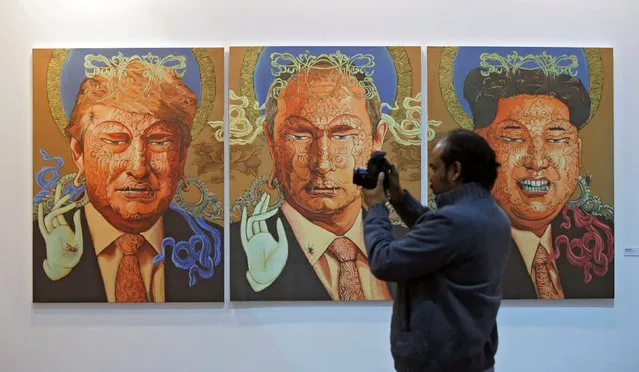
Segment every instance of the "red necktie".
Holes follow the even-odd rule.
[[[116,302],[147,302],[146,293],[140,270],[137,254],[140,248],[146,243],[146,239],[142,235],[136,234],[124,234],[118,238],[115,242],[116,247],[122,251],[123,255],[119,265],[116,278],[115,293]]]

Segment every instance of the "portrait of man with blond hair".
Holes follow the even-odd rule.
[[[85,70],[76,92],[68,120],[62,134],[67,137],[72,161],[78,171],[67,182],[48,183],[48,199],[39,200],[33,234],[34,302],[182,302],[223,300],[222,230],[221,226],[194,215],[174,201],[176,194],[186,192],[193,186],[185,173],[187,153],[193,138],[195,117],[206,86],[198,85],[193,89],[193,74],[184,75],[190,69],[197,69],[196,56],[187,49],[184,54],[167,54],[162,58],[151,54],[137,54],[113,50],[111,56],[92,51],[73,51],[68,53],[61,71],[60,95],[63,99],[74,86],[64,78],[78,72],[70,62],[82,59]]]

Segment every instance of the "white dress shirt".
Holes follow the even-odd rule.
[[[325,254],[329,246],[339,236],[319,226],[314,224],[303,216],[288,203],[284,202],[281,209],[287,219],[304,254],[333,300],[339,300],[338,284],[339,272],[339,261],[331,254]],[[357,246],[361,253],[358,257],[356,265],[358,269],[363,290],[367,300],[391,300],[386,283],[375,278],[371,272],[368,263],[364,240],[362,211],[360,211],[355,223],[343,236],[353,241]]]

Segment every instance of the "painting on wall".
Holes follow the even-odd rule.
[[[224,300],[223,229],[223,137],[219,132],[224,114],[224,48],[200,49],[126,49],[34,49],[33,55],[33,302],[91,302],[116,303],[149,302],[220,302]]]
[[[511,252],[503,283],[502,293],[505,299],[578,299],[614,298],[613,109],[613,52],[607,48],[459,47],[430,47],[427,51],[428,69],[428,116],[437,125],[434,129],[438,135],[459,127],[472,130],[486,138],[496,152],[500,167],[492,194],[510,218],[512,226]]]
[[[365,166],[373,151],[384,151],[389,160],[398,165],[402,183],[415,197],[420,198],[421,151],[421,59],[419,47],[231,47],[229,63],[230,233],[230,284],[232,301],[352,301],[389,300],[394,290],[393,285],[376,279],[369,270],[361,223],[366,213],[358,186],[353,183],[353,169]],[[390,206],[395,236],[400,237],[407,229]]]

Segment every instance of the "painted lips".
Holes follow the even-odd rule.
[[[314,196],[335,196],[340,192],[340,188],[335,186],[333,182],[325,182],[323,183],[306,185],[305,190],[309,195]]]
[[[156,194],[156,190],[148,186],[136,186],[134,187],[128,187],[122,188],[117,190],[123,197],[129,200],[135,200],[139,201],[150,200],[154,199]]]
[[[531,194],[535,195],[544,194],[550,191],[551,185],[548,180],[540,179],[524,179],[517,183],[519,187],[523,192],[527,194]]]

